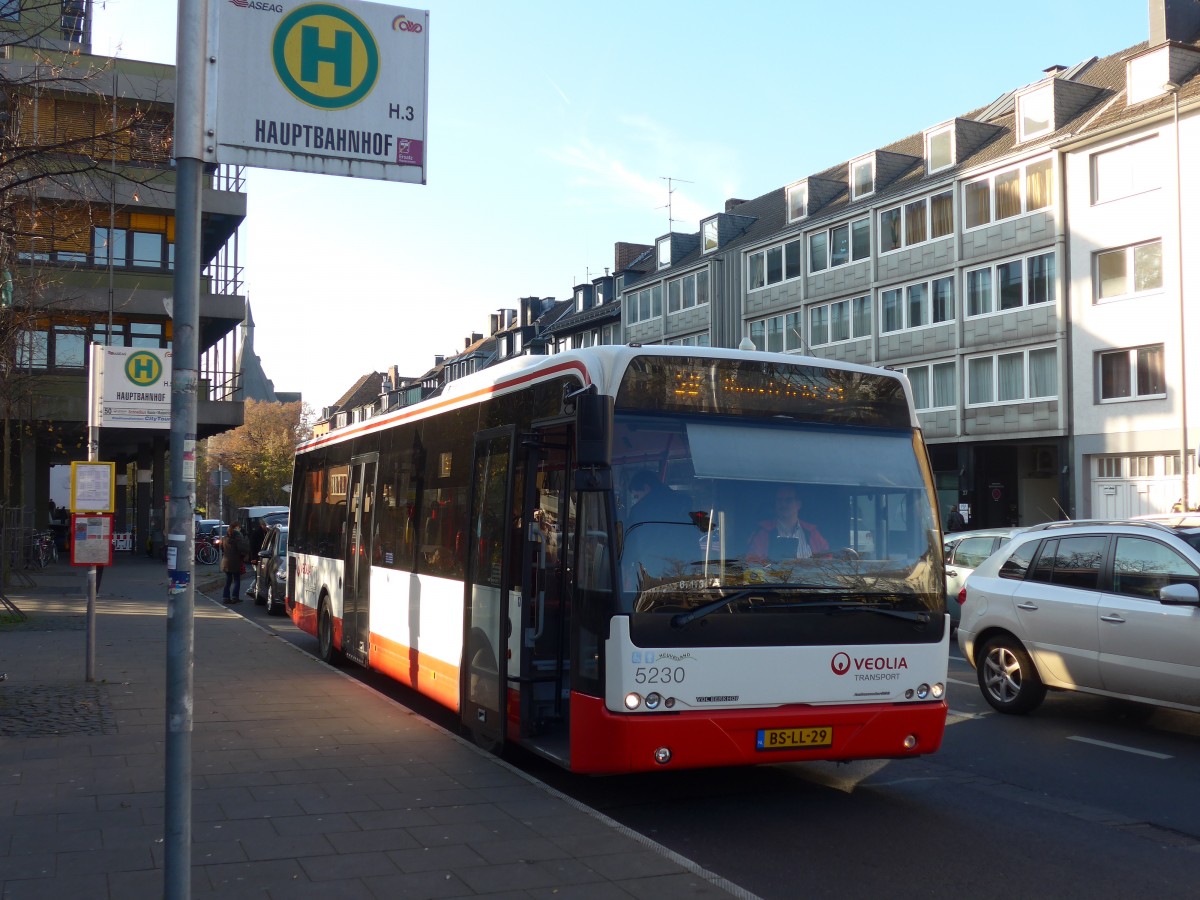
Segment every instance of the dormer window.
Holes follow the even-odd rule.
[[[925,134],[925,153],[927,173],[932,173],[951,167],[954,163],[954,132],[952,126],[940,129]]]
[[[1049,84],[1018,97],[1017,106],[1017,117],[1019,128],[1019,141],[1026,141],[1052,132],[1054,128],[1053,86]]]
[[[856,161],[851,164],[851,184],[852,200],[856,200],[874,193],[875,188],[874,169],[874,157],[868,157]]]
[[[702,253],[708,253],[718,249],[719,244],[718,233],[718,221],[715,219],[711,219],[701,224]]]
[[[668,267],[671,263],[671,241],[669,237],[658,239],[656,247],[657,255],[657,268],[662,269]]]
[[[792,222],[807,216],[808,203],[809,199],[807,182],[803,182],[790,186],[787,190],[788,221]]]
[[[582,288],[576,291],[575,299],[576,311],[581,313],[586,307],[586,293]]]

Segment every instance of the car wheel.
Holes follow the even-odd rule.
[[[977,670],[978,683],[987,702],[999,712],[1010,714],[1023,714],[1035,708],[1044,700],[1046,690],[1027,651],[1015,638],[1005,636],[989,640],[980,654]]]
[[[273,616],[278,615],[282,612],[282,602],[277,600],[275,597],[273,588],[270,588],[267,593],[266,606],[266,610],[268,614]]]

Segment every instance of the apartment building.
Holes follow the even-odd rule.
[[[1200,107],[1200,15],[1195,4],[1150,2],[1150,40],[1111,55],[1048,68],[1037,78],[988,104],[792,182],[750,201],[729,200],[723,212],[701,220],[699,233],[659,236],[653,270],[618,279],[624,342],[734,347],[748,337],[757,347],[890,367],[909,376],[943,504],[966,503],[974,526],[1027,524],[1070,516],[1133,514],[1168,509],[1179,496],[1186,386],[1196,373],[1184,368],[1186,346],[1195,357],[1194,262],[1180,250],[1199,226],[1194,158]],[[1195,438],[1189,435],[1187,465],[1193,473]]]

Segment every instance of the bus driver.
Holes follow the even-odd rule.
[[[802,505],[796,486],[791,484],[784,484],[776,487],[774,504],[775,514],[773,519],[763,521],[749,542],[746,553],[747,560],[763,564],[769,560],[802,559],[829,552],[829,546],[815,525],[801,520],[799,514]]]

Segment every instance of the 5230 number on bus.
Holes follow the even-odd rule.
[[[636,684],[676,684],[684,682],[686,673],[684,667],[675,667],[665,666],[661,667],[651,666],[640,666],[635,669],[634,678]]]

